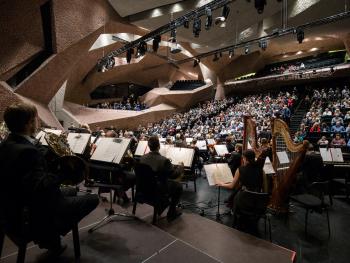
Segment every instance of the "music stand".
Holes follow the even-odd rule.
[[[111,222],[113,222],[116,217],[120,217],[131,218],[135,219],[136,217],[133,215],[129,215],[125,213],[120,213],[116,212],[113,208],[113,201],[112,190],[118,190],[122,188],[122,185],[112,185],[112,172],[119,170],[118,167],[121,160],[130,144],[130,139],[118,139],[118,140],[111,138],[104,138],[99,145],[100,149],[98,147],[96,150],[91,158],[91,159],[100,162],[95,164],[90,163],[90,167],[96,168],[99,170],[104,170],[109,172],[109,177],[111,184],[97,183],[93,183],[89,186],[96,187],[102,187],[109,188],[110,200],[110,206],[108,210],[106,208],[107,215],[103,218],[94,226],[87,231],[90,233]],[[108,158],[112,157],[111,162],[107,160],[105,155],[103,155],[105,150],[109,153]],[[114,149],[118,149],[115,154],[116,155],[111,154],[111,146],[113,150]]]

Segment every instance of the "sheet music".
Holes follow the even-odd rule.
[[[326,162],[331,162],[333,161],[332,156],[330,150],[331,149],[324,148],[320,148],[319,150],[323,161]]]
[[[135,152],[135,156],[142,156],[147,153],[149,152],[148,141],[139,141],[137,147],[136,151]]]
[[[330,152],[332,156],[333,161],[336,162],[344,162],[343,155],[341,149],[342,148],[330,148]]]
[[[288,164],[290,162],[286,151],[281,151],[283,152],[276,152],[280,164]]]
[[[86,147],[90,140],[91,134],[81,133],[69,133],[67,137],[67,140],[70,147],[73,153],[78,154],[83,154],[83,151],[84,153]]]
[[[48,145],[45,139],[45,135],[46,133],[44,132],[48,132],[53,133],[57,135],[61,135],[62,134],[62,130],[58,130],[45,128],[44,131],[40,131],[36,136],[35,138],[43,145],[47,146]]]
[[[175,147],[169,147],[166,154],[166,157],[170,159],[173,165],[179,165],[182,161],[182,164],[183,162],[185,167],[191,167],[192,165],[193,158],[194,154],[194,149],[185,148]]]
[[[106,162],[112,162],[118,164],[119,164],[125,154],[130,142],[130,139],[122,138],[101,138],[99,143],[96,149],[91,158],[91,160],[94,160]]]
[[[225,155],[230,153],[228,151],[226,145],[214,145],[214,147],[218,156],[225,156]]]
[[[207,143],[211,145],[215,145],[216,143],[214,139],[207,139]]]
[[[174,147],[174,145],[166,145],[162,144],[161,146],[160,144],[160,148],[159,152],[161,155],[166,157],[167,155],[167,153],[169,149]]]
[[[218,164],[214,164],[204,165],[204,167],[208,181],[208,182],[210,186],[214,186],[219,183],[229,183],[233,181],[233,178],[232,173],[227,163],[216,163]]]
[[[271,161],[269,157],[266,157],[264,165],[263,170],[265,173],[266,174],[275,174],[275,171],[272,165]]]
[[[185,138],[187,145],[190,145],[193,140],[193,138]]]
[[[159,138],[159,142],[162,144],[164,144],[166,142],[166,138]]]
[[[196,146],[197,146],[199,150],[207,150],[207,144],[205,140],[199,140],[198,142],[197,140]]]
[[[96,136],[91,136],[90,143],[93,143],[96,138]]]

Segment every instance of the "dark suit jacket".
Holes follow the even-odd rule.
[[[145,164],[151,167],[154,172],[157,173],[158,177],[161,182],[165,184],[166,183],[168,179],[176,179],[179,175],[174,167],[171,163],[169,159],[163,156],[158,152],[149,152],[149,153],[141,157],[140,162],[140,163]]]
[[[47,172],[47,164],[41,151],[25,138],[19,135],[10,134],[6,141],[0,144],[0,165],[1,169],[0,178],[0,204],[1,214],[14,228],[21,223],[22,212],[24,206],[29,207],[30,215],[31,228],[36,228],[40,229],[44,232],[52,226],[53,215],[55,210],[55,206],[62,196],[59,187],[59,183],[58,178]]]
[[[228,164],[233,174],[234,175],[236,171],[236,169],[240,167],[241,163],[241,156],[242,158],[241,154],[235,151],[234,150],[231,154],[230,158],[228,160]]]

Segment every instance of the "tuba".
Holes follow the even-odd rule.
[[[56,157],[51,164],[51,166],[53,173],[58,174],[62,180],[60,181],[64,185],[76,185],[88,178],[88,166],[85,161],[81,158],[75,155],[71,150],[65,134],[58,135],[53,133],[44,131],[45,134],[44,137],[48,145],[49,149],[53,152]]]

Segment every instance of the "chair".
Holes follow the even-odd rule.
[[[290,199],[298,204],[306,210],[305,219],[305,234],[307,237],[308,216],[309,212],[317,212],[322,213],[324,210],[326,213],[328,229],[328,237],[330,237],[330,224],[328,210],[329,205],[324,202],[324,197],[327,193],[331,201],[331,197],[329,194],[329,181],[325,181],[323,182],[315,182],[310,185],[308,189],[307,193],[295,195],[290,196]]]
[[[234,217],[233,223],[233,227],[236,227],[239,219],[241,218],[253,220],[257,222],[260,218],[264,218],[265,235],[266,237],[266,223],[268,223],[269,238],[272,242],[271,228],[271,224],[270,217],[271,215],[266,212],[269,199],[269,193],[264,193],[254,192],[246,190],[240,190],[236,195],[234,201],[233,215]]]
[[[152,170],[150,166],[136,162],[135,166],[136,184],[136,189],[133,208],[132,212],[134,216],[136,212],[137,203],[141,203],[141,204],[145,203],[149,205],[153,206],[154,210],[152,223],[155,224],[157,220],[157,216],[160,215],[169,204],[169,198],[166,192],[164,192],[164,187],[158,179],[157,174]]]
[[[0,259],[1,257],[4,243],[5,235],[9,237],[9,238],[18,248],[18,253],[16,263],[24,263],[25,261],[26,252],[27,244],[33,240],[30,234],[30,225],[28,221],[24,215],[22,225],[19,231],[15,231],[11,230],[8,224],[5,219],[0,219]],[[72,228],[73,243],[74,247],[75,259],[78,261],[81,255],[80,246],[79,235],[78,224],[75,224]]]

